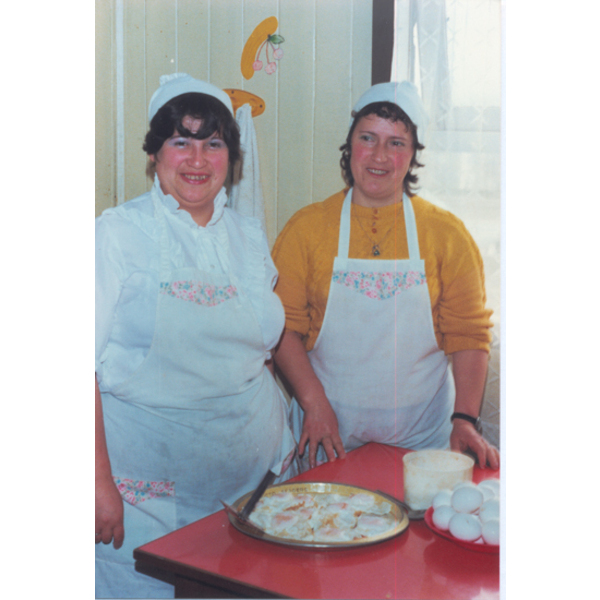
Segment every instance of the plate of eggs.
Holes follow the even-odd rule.
[[[406,511],[399,505],[379,494],[367,489],[349,485],[317,482],[283,483],[269,487],[249,516],[251,526],[247,526],[228,513],[230,523],[241,532],[258,539],[296,547],[317,548],[347,548],[382,542],[400,534],[408,528],[409,520]],[[247,493],[234,503],[233,508],[240,513],[251,494]]]
[[[432,505],[425,514],[425,520],[430,529],[439,535],[454,542],[463,547],[476,551],[487,553],[499,553],[500,533],[500,483],[498,479],[486,479],[477,484],[470,482],[462,482],[449,489],[440,490],[434,497]]]

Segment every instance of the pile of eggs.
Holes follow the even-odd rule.
[[[470,482],[462,482],[455,485],[452,490],[446,489],[439,491],[433,498],[433,508],[432,521],[436,528],[448,532],[454,537],[462,541],[498,545],[500,538],[500,500],[499,479],[486,479],[477,484]]]

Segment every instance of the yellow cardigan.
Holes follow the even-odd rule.
[[[477,246],[462,222],[452,214],[417,196],[413,196],[412,201],[416,219],[421,258],[424,259],[435,333],[439,347],[447,354],[466,349],[482,349],[488,351],[491,338],[491,310],[486,309],[483,262]],[[324,201],[306,206],[293,215],[278,237],[273,249],[273,258],[280,275],[275,290],[284,305],[286,316],[286,329],[301,333],[307,352],[313,348],[323,322],[338,243],[340,214],[346,190],[342,190]],[[376,209],[352,204],[349,258],[366,259],[407,259],[408,253],[404,216],[401,203]],[[372,253],[373,243],[379,243],[380,255],[375,258]],[[357,328],[367,325],[356,323]]]

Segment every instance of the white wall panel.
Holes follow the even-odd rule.
[[[241,0],[222,0],[216,2],[212,0],[211,5],[210,28],[210,82],[219,87],[224,88],[238,87],[242,79],[239,63],[244,43],[243,36],[243,9],[245,2]],[[182,52],[186,51],[182,47]]]
[[[345,138],[347,132],[352,101],[350,94],[351,81],[352,17],[352,3],[347,1],[345,10],[341,10],[337,2],[319,2],[317,12],[315,50],[315,95],[314,152],[315,172],[313,194],[314,200],[322,200],[341,188],[342,184],[339,174],[339,146]]]
[[[177,10],[179,2],[172,0],[145,0],[145,32],[146,54],[146,73],[147,97],[149,98],[156,88],[159,76],[166,73],[176,72],[177,67],[176,63],[177,55]]]
[[[211,4],[211,0],[202,0],[186,1],[178,0],[177,41],[178,45],[176,71],[184,72],[203,80],[209,80],[210,34],[211,30],[210,26]]]
[[[123,109],[125,125],[124,154],[124,196],[118,200],[123,201],[133,198],[144,192],[147,188],[145,171],[147,160],[142,150],[142,145],[147,127],[147,100],[148,77],[146,66],[146,25],[145,2],[138,0],[131,2],[123,0],[124,14],[124,46],[122,59],[124,66],[124,105]]]
[[[96,145],[95,168],[95,192],[96,216],[106,208],[115,204],[116,167],[115,142],[115,104],[114,100],[115,70],[114,42],[115,40],[114,23],[115,12],[114,7],[114,0],[108,0],[104,2],[96,2],[95,15],[97,33],[95,43],[95,85],[96,91],[95,114],[95,141]]]
[[[284,55],[280,62],[279,79],[279,104],[277,148],[278,163],[277,196],[277,230],[279,231],[296,211],[313,201],[314,155],[315,52],[316,26],[316,0],[281,0],[280,5],[280,29],[286,41],[281,46],[284,51]],[[290,31],[291,23],[295,28]]]

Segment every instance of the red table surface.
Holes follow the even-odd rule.
[[[175,571],[182,565],[257,588],[292,598],[415,599],[490,599],[499,597],[499,555],[482,553],[463,548],[431,531],[423,520],[410,522],[409,529],[396,537],[384,542],[359,548],[341,549],[298,549],[255,539],[240,532],[231,525],[223,510],[136,549],[134,556],[142,562],[145,554],[161,559]],[[290,481],[319,481],[348,484],[385,492],[403,499],[403,455],[410,451],[375,443],[370,443],[348,453],[346,459],[324,464],[295,478]],[[499,477],[500,472],[475,466],[472,481]]]

